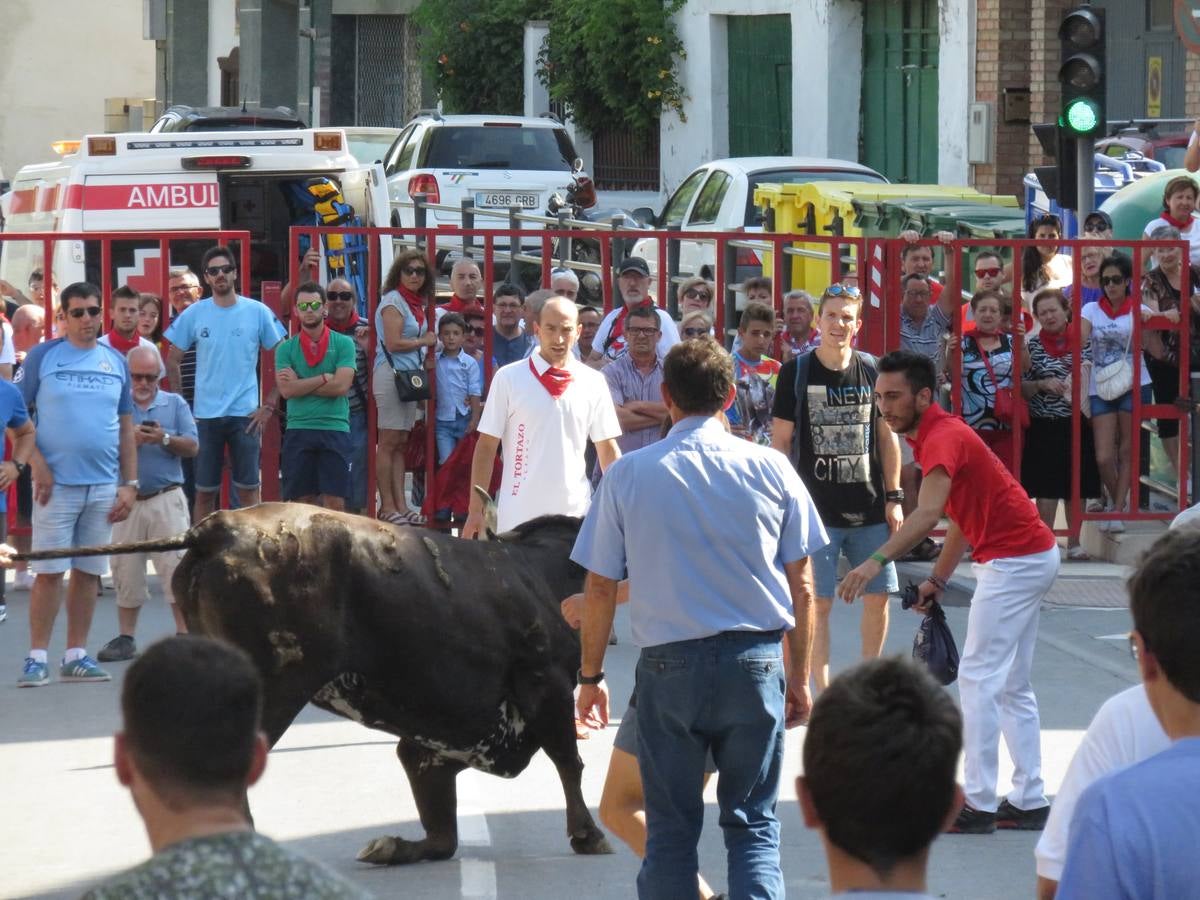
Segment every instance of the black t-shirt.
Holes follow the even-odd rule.
[[[778,375],[772,416],[795,423],[799,455],[797,470],[809,491],[826,527],[848,528],[885,522],[885,502],[881,468],[876,436],[877,416],[873,398],[874,381],[857,355],[844,373],[828,370],[814,352],[808,355],[808,391],[803,422],[796,422],[796,359],[786,363]]]

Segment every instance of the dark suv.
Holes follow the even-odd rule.
[[[198,107],[178,105],[167,108],[150,129],[150,133],[204,131],[303,129],[309,127],[294,111],[286,107],[265,108],[255,107]]]

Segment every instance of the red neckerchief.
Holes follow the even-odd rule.
[[[318,366],[326,354],[330,340],[330,331],[327,327],[322,329],[321,337],[315,340],[309,336],[307,332],[302,329],[299,333],[299,341],[306,364],[311,368]]]
[[[610,333],[609,343],[612,344],[619,340],[623,340],[624,320],[627,315],[630,307],[624,304],[613,323]],[[645,300],[635,305],[637,307],[652,307],[654,304],[653,298],[648,296]]]
[[[569,370],[557,368],[551,364],[543,374],[538,372],[531,356],[528,361],[530,369],[534,376],[550,394],[556,400],[565,392],[573,380],[573,376]]]
[[[398,291],[403,298],[408,304],[418,324],[418,330],[424,327],[426,316],[426,299],[402,286],[399,286]]]
[[[1192,226],[1194,219],[1190,216],[1186,219],[1177,219],[1172,216],[1168,210],[1164,210],[1161,215],[1162,219],[1182,232],[1187,230]]]
[[[325,319],[325,324],[331,329],[341,334],[352,334],[357,328],[362,320],[357,311],[353,311],[350,319],[343,325],[339,325],[330,318]]]
[[[111,346],[115,350],[124,355],[140,345],[140,334],[135,330],[133,337],[127,340],[121,337],[119,333],[113,330],[106,335]]]
[[[464,301],[456,295],[452,295],[450,300],[445,304],[441,308],[447,312],[453,312],[461,314],[466,307],[475,301]]]
[[[1058,333],[1051,333],[1043,329],[1040,333],[1041,342],[1048,355],[1055,358],[1062,358],[1070,352],[1070,336],[1065,329]]]
[[[1115,309],[1111,306],[1107,294],[1102,294],[1099,300],[1101,309],[1107,314],[1110,319],[1116,319],[1130,312],[1132,308],[1133,300],[1132,296],[1127,295],[1120,307]]]

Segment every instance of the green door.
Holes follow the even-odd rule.
[[[860,142],[860,160],[896,182],[935,184],[938,180],[938,0],[872,0],[864,5],[864,42]]]
[[[791,39],[790,15],[727,16],[729,152],[730,156],[792,155]]]

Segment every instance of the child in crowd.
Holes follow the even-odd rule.
[[[467,327],[464,318],[455,312],[443,315],[438,325],[438,336],[443,347],[436,360],[436,442],[439,466],[444,463],[462,438],[475,430],[481,414],[482,378],[480,367],[472,356],[462,351]]]
[[[751,301],[744,310],[739,323],[738,334],[741,347],[734,351],[736,398],[727,415],[732,432],[764,446],[770,446],[771,416],[777,377],[782,364],[765,355],[774,336],[775,326],[775,313],[769,305]]]

